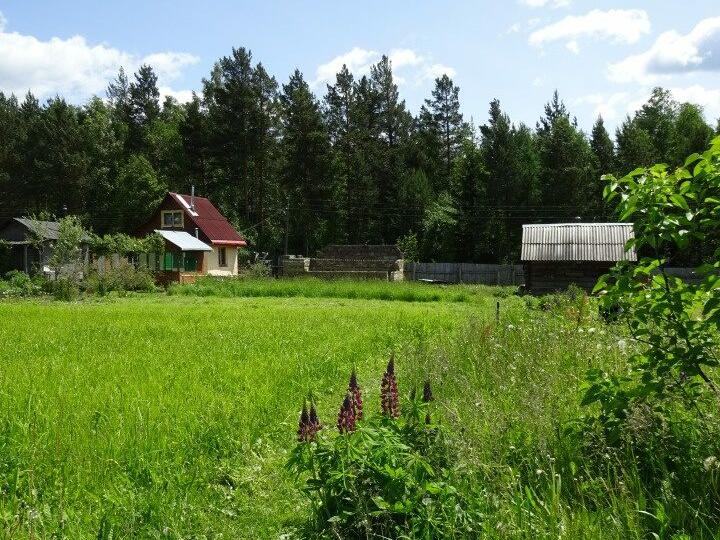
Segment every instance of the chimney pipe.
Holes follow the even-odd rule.
[[[191,195],[190,208],[193,212],[195,209],[195,188],[193,184],[191,187]]]
[[[196,227],[195,230],[195,237],[198,238],[199,238],[199,228]]]

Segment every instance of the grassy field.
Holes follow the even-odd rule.
[[[323,421],[332,427],[352,366],[356,366],[368,407],[378,407],[379,381],[388,356],[394,350],[401,393],[431,378],[440,414],[453,427],[462,463],[477,474],[477,495],[486,507],[485,535],[501,537],[627,538],[644,536],[637,492],[598,489],[597,498],[578,508],[562,502],[562,482],[572,482],[554,471],[555,453],[562,445],[561,425],[579,414],[579,384],[588,366],[611,367],[622,363],[624,343],[612,329],[569,308],[557,313],[528,308],[521,297],[502,298],[500,324],[495,324],[496,295],[488,288],[460,290],[419,286],[424,302],[409,294],[390,296],[391,300],[327,298],[318,293],[206,296],[179,289],[172,294],[78,302],[12,301],[0,303],[0,518],[5,537],[19,538],[190,538],[274,538],[295,532],[304,520],[304,498],[283,466],[294,443],[297,416],[303,396],[315,392]],[[583,477],[582,464],[572,475]]]

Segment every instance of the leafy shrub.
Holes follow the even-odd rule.
[[[86,279],[83,285],[86,292],[93,294],[97,294],[102,296],[110,292],[124,292],[128,291],[149,292],[156,290],[155,282],[153,274],[148,269],[136,268],[128,263],[124,263],[100,273],[96,271],[92,272]]]
[[[246,267],[243,271],[243,275],[247,277],[253,277],[258,278],[269,277],[271,272],[270,267],[266,264],[262,262],[256,262]]]
[[[684,166],[670,173],[665,165],[637,169],[621,179],[607,176],[606,200],[619,199],[618,212],[623,220],[634,219],[635,237],[628,244],[645,254],[637,264],[619,263],[613,271],[599,280],[596,290],[603,291],[602,304],[606,310],[619,308],[633,338],[642,344],[642,348],[628,359],[633,369],[609,375],[595,369],[588,373],[585,403],[597,403],[601,409],[599,418],[612,440],[619,440],[618,428],[627,420],[628,413],[634,406],[646,404],[656,411],[665,408],[663,400],[674,400],[678,395],[694,410],[699,410],[697,404],[708,392],[720,399],[720,390],[713,380],[713,369],[720,366],[716,354],[720,341],[717,336],[720,329],[720,247],[710,257],[711,262],[702,265],[695,271],[705,279],[696,285],[666,274],[667,252],[683,253],[696,248],[693,244],[714,238],[720,224],[720,136],[706,153],[690,155]]]
[[[7,281],[0,281],[0,297],[16,298],[25,297],[37,296],[44,293],[44,285],[45,281],[42,276],[32,277],[22,271],[13,270],[6,274]]]
[[[381,394],[382,415],[363,416],[361,392],[354,371],[338,416],[337,427],[340,435],[332,435],[322,430],[313,405],[301,413],[297,445],[288,464],[291,471],[304,480],[303,490],[309,498],[313,509],[310,525],[314,532],[339,538],[375,537],[382,538],[414,537],[428,538],[465,537],[472,532],[474,523],[453,468],[452,455],[447,444],[444,428],[432,420],[429,409],[432,395],[428,381],[421,397],[410,396],[401,411],[392,358],[383,379]]]
[[[77,299],[80,293],[80,290],[76,280],[66,277],[62,277],[49,282],[50,284],[50,290],[52,295],[56,300],[67,301],[72,301]]]

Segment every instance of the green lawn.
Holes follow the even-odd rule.
[[[483,472],[482,496],[492,493],[494,502],[484,528],[497,536],[623,537],[633,523],[606,524],[620,511],[613,509],[577,513],[560,507],[554,513],[521,510],[517,497],[526,499],[526,491],[519,483],[518,471],[552,470],[549,448],[558,443],[558,425],[578,412],[578,389],[584,370],[591,365],[611,365],[622,360],[614,333],[591,321],[579,327],[572,312],[562,315],[527,309],[523,298],[502,298],[500,324],[495,325],[495,298],[487,288],[471,301],[396,301],[319,298],[231,298],[154,295],[72,303],[24,301],[0,302],[0,521],[6,537],[129,538],[275,538],[303,524],[305,501],[283,466],[294,440],[298,412],[304,395],[315,391],[324,423],[331,429],[352,367],[356,365],[368,407],[378,407],[379,381],[389,353],[395,351],[401,393],[431,378],[440,415],[453,427],[462,462]],[[517,457],[521,448],[535,453]]]

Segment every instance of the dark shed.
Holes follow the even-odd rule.
[[[637,257],[634,249],[626,250],[626,243],[634,236],[632,223],[572,223],[568,224],[547,224],[523,225],[521,259],[524,265],[526,289],[533,294],[542,294],[566,289],[571,283],[590,291],[601,275],[605,273],[617,262],[623,260],[637,261]]]
[[[58,238],[59,230],[59,223],[54,221],[43,221],[26,218],[13,218],[0,223],[0,239],[8,243],[10,248],[9,253],[5,256],[5,260],[0,261],[1,271],[14,270],[29,272],[42,271],[52,255],[54,244]]]

